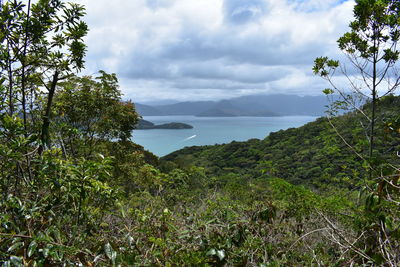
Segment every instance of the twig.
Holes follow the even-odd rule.
[[[296,243],[300,241],[300,240],[313,233],[321,231],[330,230],[330,228],[326,227],[324,228],[316,229],[305,234],[296,240],[289,248],[290,251]]]

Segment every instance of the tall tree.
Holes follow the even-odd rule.
[[[344,105],[348,108],[356,110],[362,113],[366,118],[368,125],[366,128],[369,142],[368,155],[370,165],[373,162],[376,136],[376,125],[378,116],[377,112],[378,104],[380,98],[394,92],[400,86],[400,73],[397,65],[399,58],[399,52],[397,46],[400,36],[400,2],[395,0],[356,0],[354,11],[354,16],[355,20],[350,23],[350,31],[346,33],[338,39],[338,46],[346,56],[351,65],[350,68],[336,60],[329,59],[328,57],[320,57],[316,59],[313,71],[328,81],[331,85],[333,89],[326,89],[324,92],[329,94],[335,92],[339,93],[342,98],[340,104]],[[334,82],[333,78],[338,69],[347,82],[344,86]],[[367,98],[371,107],[367,112],[359,107],[360,99],[364,102]]]
[[[65,4],[60,0],[40,0],[34,3],[29,0],[25,4],[21,1],[7,1],[1,4],[0,15],[0,63],[1,75],[0,80],[3,87],[8,89],[1,91],[1,98],[8,102],[8,114],[12,115],[15,113],[23,118],[25,130],[29,130],[28,116],[32,120],[37,106],[35,102],[38,97],[46,97],[46,104],[41,116],[40,138],[43,146],[50,146],[49,130],[51,106],[56,88],[59,81],[66,78],[74,71],[79,71],[83,66],[86,46],[83,42],[83,38],[87,33],[88,29],[86,24],[81,19],[85,13],[82,6],[73,3]]]
[[[364,128],[368,141],[368,148],[365,157],[369,167],[369,177],[365,180],[363,193],[366,193],[364,208],[356,217],[359,235],[350,250],[362,257],[362,261],[384,266],[397,266],[399,261],[399,238],[394,229],[398,229],[399,221],[399,193],[397,184],[399,180],[399,168],[387,162],[380,164],[377,160],[382,154],[377,153],[378,130],[377,126],[387,127],[386,132],[397,131],[397,122],[390,119],[385,125],[383,116],[388,116],[389,110],[382,110],[379,104],[383,97],[393,93],[400,85],[400,76],[398,64],[400,54],[397,46],[400,36],[400,0],[355,0],[354,15],[355,20],[350,23],[350,31],[344,34],[338,41],[338,45],[351,64],[351,69],[336,60],[320,57],[315,60],[314,72],[327,80],[333,86],[323,91],[328,94],[338,92],[342,98],[333,105],[334,109],[346,107],[363,114],[367,122]],[[333,82],[333,77],[338,69],[347,82],[344,86]],[[337,228],[327,220],[329,227],[333,232],[338,233]],[[360,106],[358,100],[364,101],[368,99],[366,105]],[[365,158],[356,149],[352,147],[359,157]],[[399,152],[393,151],[393,158],[397,158]],[[384,101],[389,102],[394,99],[389,97]],[[348,146],[352,145],[341,136]],[[340,246],[344,243],[339,241]]]

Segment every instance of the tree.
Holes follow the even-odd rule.
[[[84,62],[85,46],[82,39],[87,34],[87,25],[80,20],[84,13],[84,8],[76,4],[65,4],[60,0],[49,0],[25,1],[9,0],[0,2],[0,200],[0,262],[6,266],[74,265],[79,261],[76,256],[87,241],[84,237],[88,234],[92,235],[102,219],[104,211],[112,208],[116,197],[115,190],[109,187],[106,181],[110,179],[111,159],[102,156],[87,158],[62,157],[59,147],[50,145],[50,116],[52,112],[53,100],[60,81],[67,79],[72,73],[81,69]]]
[[[399,169],[390,162],[379,162],[378,158],[383,156],[381,150],[379,154],[377,141],[378,137],[384,138],[384,131],[391,133],[398,130],[396,120],[392,120],[391,111],[380,108],[380,103],[392,101],[394,97],[388,97],[400,86],[400,75],[398,67],[399,55],[397,44],[400,38],[400,1],[392,0],[356,0],[354,11],[355,20],[350,23],[350,31],[344,34],[338,41],[338,46],[347,57],[353,69],[348,69],[338,61],[324,57],[320,57],[315,60],[314,73],[319,75],[328,81],[332,87],[324,90],[325,94],[339,93],[341,99],[333,103],[333,112],[343,108],[362,113],[367,123],[364,128],[368,141],[368,148],[366,157],[337,131],[342,139],[358,156],[367,161],[369,170],[369,177],[365,181],[365,203],[362,211],[356,216],[358,233],[354,243],[348,248],[362,258],[361,262],[366,262],[389,266],[397,266],[400,260],[398,231],[399,223],[399,196],[398,191]],[[333,82],[333,77],[338,69],[347,80],[348,90]],[[340,232],[329,220],[325,218],[331,230],[340,236]],[[340,245],[348,246],[346,239],[342,239],[346,242],[338,241]],[[393,158],[397,158],[397,154],[394,150]],[[360,106],[365,100],[366,104]]]
[[[54,130],[59,146],[64,148],[64,152],[68,152],[75,156],[80,148],[88,148],[87,154],[92,154],[94,145],[99,141],[111,140],[118,139],[124,141],[130,138],[133,130],[137,124],[139,116],[135,110],[134,104],[129,101],[124,103],[121,99],[121,93],[118,88],[118,81],[115,74],[108,74],[104,71],[100,71],[100,76],[93,78],[89,76],[80,77],[74,76],[60,83],[59,90],[55,95],[54,114],[55,125]]]
[[[331,85],[333,89],[327,89],[323,92],[330,94],[335,92],[339,93],[342,101],[334,103],[336,108],[349,108],[362,113],[365,117],[368,124],[366,127],[369,143],[368,156],[370,164],[373,164],[376,134],[376,127],[378,116],[377,111],[379,99],[394,92],[400,86],[400,76],[397,68],[397,64],[399,59],[399,53],[397,46],[400,36],[400,2],[392,0],[357,0],[354,9],[354,14],[355,20],[350,23],[350,31],[344,34],[338,41],[338,45],[347,58],[351,62],[352,69],[346,69],[345,65],[336,60],[328,59],[328,57],[320,57],[316,59],[313,71],[328,81]],[[345,89],[333,81],[333,77],[338,69],[339,69],[348,82]],[[364,101],[367,99],[370,104],[371,108],[367,111],[360,108],[359,100]]]
[[[8,88],[0,91],[0,98],[6,100],[8,107],[7,114],[12,115],[16,114],[23,118],[25,130],[32,131],[32,119],[41,120],[40,134],[41,147],[50,147],[49,129],[51,108],[54,95],[58,82],[66,78],[75,70],[79,71],[83,66],[86,47],[82,39],[87,33],[88,29],[86,24],[80,18],[85,14],[83,6],[73,3],[65,4],[60,0],[40,0],[33,4],[28,0],[27,5],[20,1],[7,1],[1,4],[0,15],[0,66],[1,72],[0,81],[3,88]],[[46,97],[46,104],[39,118],[33,118],[37,107],[35,102],[40,97]]]

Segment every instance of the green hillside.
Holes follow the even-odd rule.
[[[243,142],[232,142],[228,144],[196,147],[188,147],[170,154],[162,158],[165,162],[173,162],[176,166],[183,167],[188,165],[193,165],[205,167],[208,174],[217,176],[234,173],[249,177],[260,177],[277,176],[295,184],[308,185],[314,187],[323,187],[327,184],[334,184],[340,186],[354,186],[361,177],[366,174],[363,166],[365,162],[355,154],[353,150],[343,142],[326,118],[320,118],[299,128],[293,128],[272,133],[263,140],[253,139]],[[396,162],[396,151],[400,150],[399,142],[383,132],[385,121],[394,120],[400,111],[400,98],[391,96],[383,99],[380,104],[380,109],[386,111],[380,118],[378,126],[380,136],[378,150],[382,152],[384,159]],[[367,146],[362,143],[364,139],[361,124],[364,120],[358,113],[350,113],[333,119],[332,123],[346,140],[350,144],[354,146],[358,153],[366,155]],[[368,113],[369,106],[365,105],[364,110]],[[164,163],[165,167],[172,165]]]

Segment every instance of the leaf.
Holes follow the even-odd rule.
[[[114,266],[116,261],[117,253],[117,252],[113,250],[112,245],[111,247],[110,243],[106,243],[108,244],[105,244],[104,249],[106,256],[112,261],[112,265]]]
[[[37,245],[36,241],[32,241],[29,246],[28,249],[28,254],[27,252],[28,257],[30,257],[35,253],[37,246]]]
[[[11,252],[18,249],[18,248],[22,247],[24,243],[22,242],[18,242],[12,245],[12,246],[8,248],[7,252]]]
[[[328,88],[327,88],[323,90],[323,92],[325,95],[329,95],[334,93],[334,91],[332,89]]]
[[[23,266],[22,259],[22,257],[12,256],[10,258],[11,263],[15,266],[20,267],[18,266]]]
[[[47,258],[49,254],[50,251],[49,248],[44,248],[42,252],[44,257]]]
[[[106,243],[104,247],[104,249],[106,256],[110,259],[112,259],[113,255],[113,251],[114,253],[112,246],[111,247],[110,243]]]
[[[130,247],[132,247],[134,243],[134,238],[132,236],[128,236],[128,242]]]
[[[223,250],[210,249],[206,254],[208,256],[214,256],[218,257],[218,258],[221,262],[226,256],[225,251]]]
[[[115,251],[113,251],[111,257],[111,259],[114,266],[116,262],[117,252]]]
[[[225,258],[226,254],[225,256],[225,251],[223,250],[217,250],[216,255],[219,259],[221,261]]]
[[[101,259],[102,255],[98,255],[94,258],[93,263],[95,263]]]
[[[216,255],[216,250],[215,249],[211,249],[205,254],[208,256],[212,256]]]

